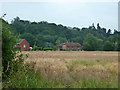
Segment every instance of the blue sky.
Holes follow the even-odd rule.
[[[61,24],[67,26],[83,28],[81,27],[87,27],[93,23],[94,23],[96,27],[97,22],[98,24],[99,22],[101,27],[106,27],[108,30],[109,28],[113,30],[116,29],[118,29],[118,3],[116,2],[73,2],[71,3],[67,2],[63,3],[53,2],[3,2],[2,5],[2,14],[6,13],[7,14],[4,19],[8,21],[9,23],[14,18],[17,16],[24,20],[35,21],[39,22],[40,21],[47,21],[51,23]]]

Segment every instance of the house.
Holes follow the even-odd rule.
[[[20,47],[20,50],[29,50],[30,48],[30,46],[28,42],[24,39],[18,39],[18,43],[14,46],[19,47]]]
[[[82,48],[81,44],[77,43],[69,42],[65,42],[67,43],[63,43],[58,46],[59,51],[60,50],[64,50],[77,51],[81,50]]]

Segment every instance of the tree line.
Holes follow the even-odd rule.
[[[64,26],[60,24],[58,25],[54,23],[49,23],[46,21],[35,22],[31,22],[27,20],[21,20],[18,16],[11,21],[11,22],[10,26],[14,32],[16,36],[21,36],[20,38],[26,39],[30,44],[31,47],[39,47],[39,49],[48,48],[52,48],[56,49],[57,46],[62,43],[67,42],[73,42],[80,43],[82,45],[82,49],[88,51],[116,51],[120,50],[120,45],[119,41],[120,39],[120,35],[119,37],[120,32],[116,30],[114,30],[113,34],[111,29],[107,30],[106,28],[101,27],[99,23],[98,23],[96,27],[95,27],[93,23],[92,25],[86,28],[84,27],[80,29],[81,28],[75,27],[70,27]]]

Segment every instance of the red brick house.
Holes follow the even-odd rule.
[[[60,49],[65,50],[66,50],[75,51],[73,50],[78,51],[82,49],[82,48],[81,44],[77,43],[70,42],[64,43],[63,43],[58,46],[59,51]]]
[[[14,46],[19,47],[20,47],[21,50],[29,50],[30,48],[30,46],[28,42],[24,39],[18,39],[18,43]]]

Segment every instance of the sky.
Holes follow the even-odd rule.
[[[118,30],[118,4],[117,0],[114,2],[110,1],[110,2],[107,0],[105,3],[105,0],[102,2],[98,2],[94,1],[88,2],[89,1],[83,2],[82,0],[80,1],[70,1],[70,2],[67,0],[68,1],[63,0],[59,1],[52,0],[52,2],[48,1],[39,1],[41,2],[36,1],[22,2],[24,1],[19,2],[15,2],[14,0],[10,2],[10,1],[5,0],[5,1],[0,3],[0,15],[3,15],[4,13],[8,14],[3,18],[10,23],[16,16],[20,17],[20,19],[25,20],[40,22],[41,21],[46,21],[50,23],[52,23],[61,24],[65,26],[76,27],[82,28],[83,27],[88,27],[94,23],[96,27],[97,22],[98,23],[99,23],[101,27],[105,27],[105,28],[114,30],[114,29]]]

